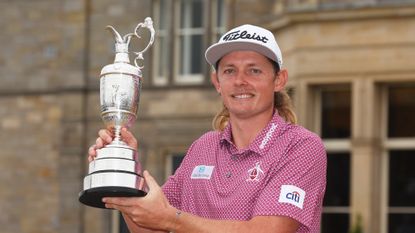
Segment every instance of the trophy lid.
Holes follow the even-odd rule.
[[[106,65],[102,68],[100,76],[103,76],[112,73],[120,73],[132,75],[140,77],[142,77],[142,73],[140,68],[138,67],[136,67],[128,63],[114,62],[116,63]]]

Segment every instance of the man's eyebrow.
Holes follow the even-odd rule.
[[[232,63],[228,63],[230,64],[224,64],[219,67],[225,68],[226,66],[227,68],[231,67],[235,67],[236,66]]]

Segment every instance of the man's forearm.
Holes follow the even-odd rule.
[[[236,233],[249,233],[253,232],[260,233],[295,233],[300,223],[295,220],[288,217],[280,216],[258,216],[248,221],[226,220],[214,220],[203,218],[187,213],[182,213],[170,221],[173,221],[171,232],[179,233],[215,233],[219,232]]]
[[[164,231],[154,230],[146,228],[143,228],[134,223],[131,218],[124,214],[122,214],[125,221],[130,232],[131,233],[165,233],[169,231]]]

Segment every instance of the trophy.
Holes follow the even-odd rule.
[[[129,33],[122,37],[112,26],[107,26],[115,38],[115,59],[113,64],[106,65],[101,71],[100,78],[100,94],[101,116],[106,128],[114,134],[113,142],[97,150],[97,156],[89,165],[88,175],[84,178],[83,185],[83,190],[79,195],[79,201],[84,204],[92,207],[105,208],[105,204],[101,201],[103,197],[140,197],[146,195],[148,188],[141,174],[141,166],[138,160],[138,155],[136,150],[128,146],[121,138],[120,132],[123,127],[130,128],[136,120],[140,93],[142,74],[141,69],[144,68],[137,63],[140,60],[144,60],[143,53],[153,44],[155,32],[151,18],[147,17],[144,22],[137,25],[133,33]],[[136,56],[134,60],[134,65],[130,65],[129,50],[129,45],[132,38],[141,38],[138,34],[140,28],[146,28],[151,32],[149,44],[140,52],[133,52]]]

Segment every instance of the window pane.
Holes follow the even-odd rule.
[[[158,69],[157,76],[160,77],[166,78],[167,74],[169,57],[169,53],[170,51],[168,45],[168,38],[165,36],[161,37],[161,35],[158,39],[158,47],[159,45],[158,51],[159,65],[157,71]]]
[[[173,174],[180,165],[184,158],[184,154],[177,154],[172,156],[172,172]]]
[[[217,0],[216,9],[216,27],[219,28],[224,27],[225,25],[225,11],[224,0]]]
[[[181,24],[181,28],[199,28],[203,27],[204,23],[203,22],[203,0],[182,0],[181,5]]]
[[[350,186],[350,153],[328,153],[327,160],[328,160],[327,169],[327,183],[325,196],[323,204],[325,206],[349,206]]]
[[[188,36],[181,36],[180,41],[181,58],[180,60],[181,64],[180,69],[180,75],[194,74],[198,74],[202,73],[202,66],[203,50],[202,43],[203,39],[203,35],[190,35]]]
[[[389,88],[388,103],[388,137],[415,137],[415,86],[413,85],[411,86],[391,87]]]
[[[321,233],[346,233],[348,232],[349,224],[349,215],[347,214],[335,214],[327,213],[322,215]]]
[[[392,150],[389,154],[389,206],[415,206],[415,171],[414,167],[415,161],[415,150]]]
[[[171,49],[169,45],[170,41],[170,28],[172,1],[168,0],[159,0],[155,5],[156,14],[157,18],[155,19],[154,26],[158,28],[156,28],[156,42],[154,45],[153,51],[155,55],[153,59],[154,70],[153,81],[152,79],[153,84],[159,86],[168,84],[169,69],[170,70],[169,64]]]
[[[339,86],[333,86],[328,89],[324,89],[322,92],[322,116],[321,120],[322,130],[322,138],[349,138],[351,134],[351,95],[350,88],[346,86],[345,87]]]
[[[389,214],[389,220],[388,233],[414,233],[415,231],[415,214]]]
[[[171,4],[171,0],[160,0],[158,12],[158,17],[159,17],[158,21],[158,25],[156,24],[157,25],[159,30],[164,30],[168,29],[168,25],[170,20]]]

